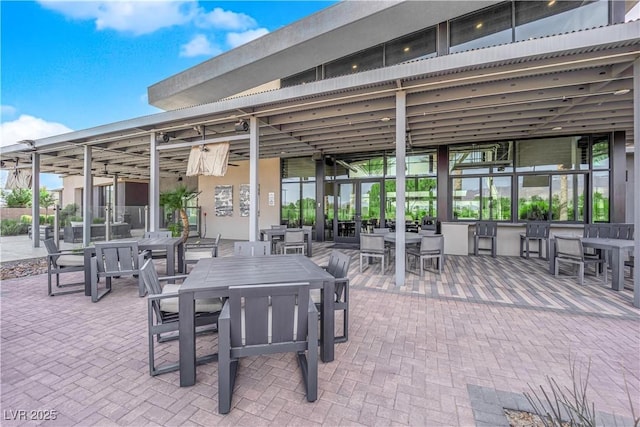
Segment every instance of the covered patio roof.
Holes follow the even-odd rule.
[[[11,168],[17,158],[23,167],[31,163],[31,151],[35,149],[40,155],[41,171],[66,176],[83,174],[84,145],[91,145],[94,176],[101,176],[106,167],[108,174],[133,179],[149,179],[149,156],[150,134],[159,139],[161,177],[182,176],[186,171],[189,145],[204,140],[231,137],[230,162],[249,160],[249,137],[237,139],[236,121],[254,116],[259,120],[260,158],[309,156],[315,153],[326,155],[395,149],[395,92],[402,90],[407,94],[406,142],[408,150],[459,142],[476,142],[619,131],[625,131],[628,148],[634,145],[633,62],[640,57],[640,21],[626,23],[408,62],[393,66],[219,101],[142,117],[33,141],[33,145],[17,144],[4,148],[0,157],[5,168]]]

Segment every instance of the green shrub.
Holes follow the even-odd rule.
[[[21,215],[20,219],[20,223],[27,224],[31,224],[32,220],[32,216],[30,215]]]
[[[93,218],[92,223],[95,224],[104,224],[105,222],[105,218]]]
[[[28,224],[25,224],[13,219],[4,219],[0,221],[0,236],[11,236],[24,234],[28,234]]]

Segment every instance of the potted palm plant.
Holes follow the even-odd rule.
[[[182,241],[186,242],[189,236],[189,219],[186,212],[187,202],[193,198],[198,196],[199,192],[188,189],[185,185],[181,185],[170,191],[164,192],[160,194],[160,205],[165,208],[165,212],[178,212],[180,222],[176,222],[177,227],[173,227],[174,236],[177,230],[181,230]]]

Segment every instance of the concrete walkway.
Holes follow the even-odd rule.
[[[114,292],[95,305],[81,294],[46,297],[46,275],[3,281],[0,287],[2,349],[0,354],[2,426],[35,425],[42,422],[14,418],[22,409],[28,417],[55,413],[56,419],[43,425],[169,425],[254,425],[337,425],[494,426],[506,425],[502,407],[527,408],[522,394],[532,386],[547,385],[547,374],[563,386],[571,387],[570,366],[573,359],[584,371],[591,362],[588,396],[606,425],[614,425],[612,414],[618,414],[617,425],[629,425],[629,399],[640,403],[640,311],[624,302],[630,292],[618,293],[587,279],[581,288],[570,277],[553,281],[545,270],[518,258],[462,257],[448,259],[442,277],[429,273],[422,279],[410,273],[409,285],[399,289],[392,286],[394,276],[378,274],[379,268],[370,268],[359,274],[357,251],[344,251],[351,255],[350,341],[336,346],[336,361],[319,365],[319,397],[315,403],[306,402],[298,366],[290,354],[242,359],[230,414],[222,416],[217,413],[217,367],[215,362],[197,367],[198,380],[194,387],[180,388],[177,372],[150,378],[147,361],[146,300],[137,296],[135,280],[123,278],[114,282]],[[177,342],[157,345],[160,360],[177,361]],[[198,354],[216,350],[217,336],[198,336]],[[314,262],[325,263],[332,249],[329,244],[314,245]],[[220,256],[229,256],[232,242],[224,242]],[[579,298],[566,301],[566,297],[579,291]],[[502,274],[511,268],[513,275]]]

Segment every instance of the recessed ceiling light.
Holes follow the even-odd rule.
[[[380,120],[380,121],[385,122],[387,122],[391,120],[391,118],[387,117],[382,117]]]
[[[620,95],[624,95],[630,92],[630,89],[621,89],[613,92],[613,95],[617,95],[616,96]]]
[[[550,7],[554,5],[556,2],[556,0],[552,0],[548,2],[548,6]]]
[[[357,64],[353,64],[352,66],[352,70],[353,68],[354,70],[358,68],[358,65]]]
[[[408,47],[404,47],[403,51],[405,52],[409,52],[410,51],[410,47],[406,46]]]
[[[557,126],[551,129],[554,131],[558,131],[563,129],[562,128],[561,126]]]
[[[482,22],[478,22],[480,23],[476,24],[475,28],[477,29],[481,29],[483,27],[483,23]]]

